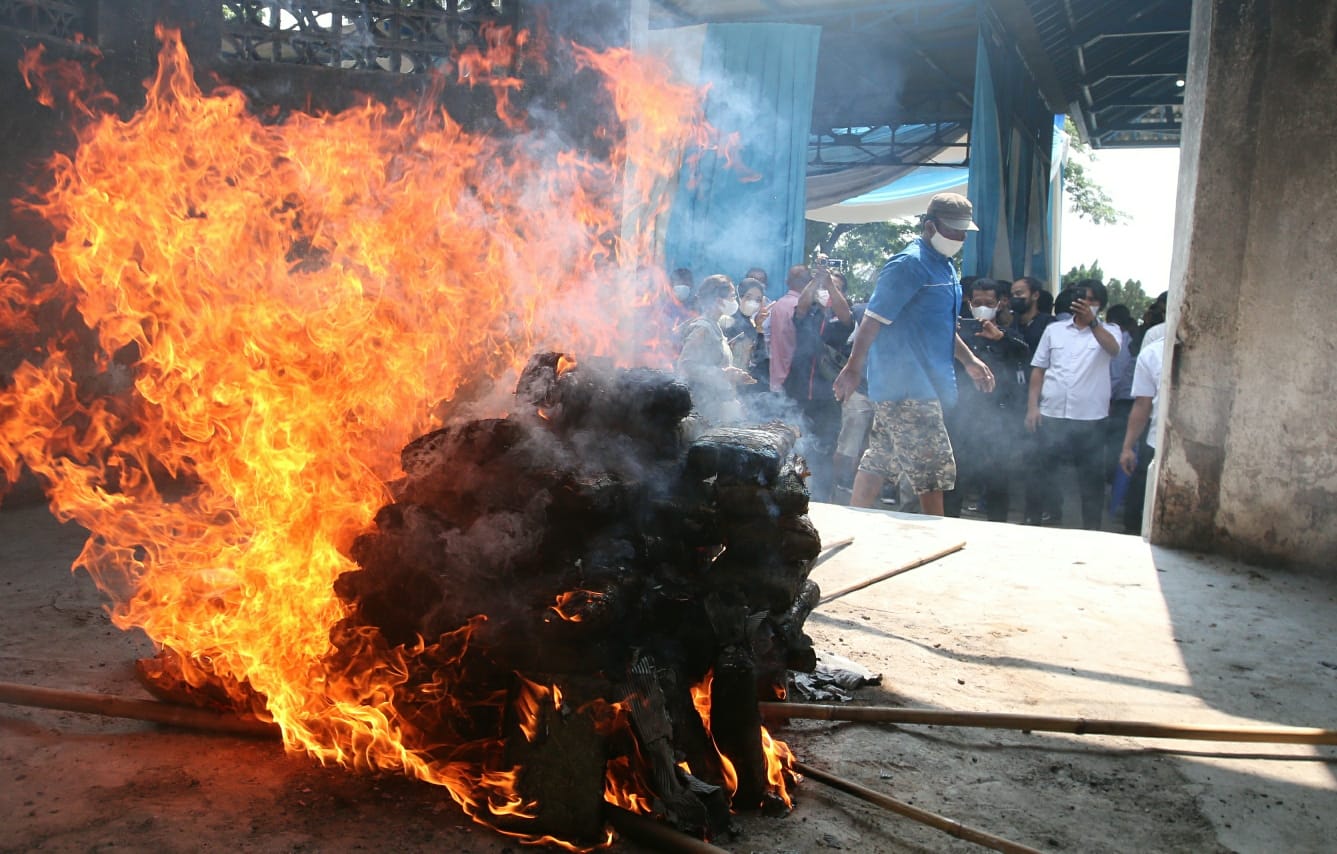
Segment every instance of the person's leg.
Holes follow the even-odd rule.
[[[1132,400],[1111,400],[1109,417],[1106,419],[1103,431],[1103,448],[1105,468],[1105,478],[1107,483],[1112,483],[1116,471],[1128,420],[1132,406]]]
[[[990,522],[1008,522],[1010,499],[1010,482],[1012,478],[1012,468],[1003,456],[1008,450],[1000,450],[995,464],[981,470],[982,497],[985,504],[986,517]]]
[[[1041,519],[1044,524],[1058,526],[1062,525],[1065,484],[1060,474],[1071,461],[1071,452],[1068,447],[1068,437],[1065,419],[1043,417],[1036,434],[1036,457],[1032,462],[1034,482],[1039,491],[1038,499],[1041,507]]]
[[[1043,506],[1042,498],[1044,487],[1041,474],[1046,472],[1038,433],[1031,433],[1022,422],[1019,426],[1018,453],[1016,464],[1020,489],[1023,493],[1023,523],[1033,525],[1041,525]]]
[[[851,493],[850,506],[858,508],[872,508],[875,504],[881,493],[885,479],[879,475],[873,474],[861,468],[856,474]]]
[[[1145,443],[1146,431],[1137,443],[1138,451],[1137,465],[1131,477],[1124,497],[1123,520],[1124,532],[1132,534],[1141,534],[1142,527],[1148,468],[1154,456],[1154,450]]]
[[[891,404],[884,402],[875,402],[873,420],[869,435],[868,446],[862,455],[853,486],[850,507],[872,508],[880,496],[884,481],[890,477],[896,477],[899,472],[894,462],[894,442],[892,436],[892,424],[894,417]]]
[[[941,404],[936,400],[908,400],[899,402],[899,415],[893,426],[895,458],[910,479],[920,504],[920,512],[926,515],[943,515],[942,493],[955,487],[956,467],[953,451],[943,419]]]
[[[1103,526],[1103,510],[1106,487],[1104,443],[1106,426],[1104,419],[1092,421],[1072,421],[1074,458],[1081,507],[1083,527],[1088,530],[1100,530]]]
[[[826,443],[824,418],[825,414],[820,401],[798,401],[801,414],[801,426],[802,434],[797,447],[807,462],[810,473],[808,488],[811,498],[816,501],[825,502],[830,500],[830,492],[833,480],[831,449]]]
[[[841,421],[834,459],[835,491],[839,494],[851,490],[853,481],[856,476],[859,461],[868,443],[868,436],[872,425],[873,409],[871,401],[863,394],[855,392],[841,404]]]
[[[968,428],[968,416],[959,405],[944,411],[944,423],[954,454],[957,470],[956,486],[943,492],[936,503],[931,497],[928,506],[921,499],[921,507],[935,506],[936,510],[924,509],[925,514],[939,515],[959,518],[963,507],[966,487],[974,485],[970,477],[970,453],[964,453],[970,446],[963,435]]]
[[[920,503],[920,512],[925,515],[940,516],[944,516],[944,493],[940,490],[933,490],[931,491],[916,493]]]
[[[819,433],[819,443],[824,455],[824,466],[827,470],[828,482],[825,501],[833,501],[835,496],[835,488],[837,484],[836,467],[837,457],[836,453],[842,418],[840,402],[831,397],[814,403],[814,417]]]

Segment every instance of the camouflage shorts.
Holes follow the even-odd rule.
[[[884,478],[894,480],[904,473],[916,494],[955,488],[956,472],[953,450],[944,424],[941,405],[938,400],[903,400],[891,402],[874,402],[875,412],[868,447],[860,462],[859,469]]]

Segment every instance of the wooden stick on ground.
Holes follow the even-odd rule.
[[[850,545],[854,542],[855,537],[849,537],[822,546],[819,555],[813,563],[813,568],[817,567],[828,560],[833,557],[846,547]]]
[[[171,705],[157,701],[45,688],[0,682],[0,703],[141,720],[214,732],[274,738],[281,733],[275,724],[222,714],[203,709]],[[723,854],[724,850],[650,819],[609,805],[605,817],[620,833],[660,851],[683,852],[687,854]]]
[[[962,839],[1008,854],[1041,854],[1037,850],[964,825],[959,822],[920,808],[800,762],[794,762],[794,769],[808,778],[816,780],[844,792]]]
[[[876,706],[845,706],[818,704],[765,702],[759,704],[763,717],[871,722],[875,723],[912,724],[1070,733],[1081,735],[1104,735],[1212,741],[1317,745],[1337,745],[1337,730],[1302,727],[1227,726],[1177,725],[1141,721],[1107,720],[1072,717],[973,712]]]
[[[945,549],[901,566],[893,570],[879,575],[833,593],[821,598],[817,604],[820,606],[851,593],[865,588],[938,560],[961,550],[967,545],[963,541]]]
[[[685,854],[727,854],[726,850],[686,834],[647,816],[639,815],[618,807],[607,805],[605,809],[605,817],[618,833],[655,851],[678,852]]]
[[[152,700],[135,699],[116,696],[54,689],[0,682],[0,703],[133,719],[189,728],[251,736],[277,737],[280,729],[272,723],[214,712],[206,709],[172,705]]]

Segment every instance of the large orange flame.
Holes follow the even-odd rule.
[[[787,807],[792,807],[791,783],[797,779],[797,774],[793,769],[795,757],[786,743],[772,737],[764,725],[760,730],[763,752],[767,767],[768,791],[780,798]],[[711,670],[701,682],[691,688],[693,704],[713,742],[714,735],[711,731],[711,691],[714,675]],[[731,796],[737,792],[739,783],[736,769],[732,761],[715,745],[721,763],[725,786]]]
[[[54,157],[42,190],[27,204],[55,233],[46,285],[32,254],[15,245],[0,273],[0,344],[33,338],[38,303],[72,305],[94,341],[79,351],[70,335],[54,336],[0,388],[0,471],[11,484],[24,465],[44,483],[54,512],[92,532],[78,562],[111,598],[115,625],[140,628],[179,657],[186,678],[244,685],[281,728],[287,748],[350,766],[396,769],[447,788],[472,816],[524,813],[513,769],[495,766],[495,751],[455,751],[449,760],[410,745],[397,694],[416,655],[448,660],[468,643],[472,623],[450,637],[332,665],[331,629],[347,614],[331,585],[351,564],[344,549],[387,498],[403,442],[431,426],[437,402],[492,386],[503,390],[530,353],[553,348],[651,362],[657,354],[626,348],[665,337],[627,332],[644,301],[635,269],[654,265],[655,220],[665,210],[685,144],[702,132],[699,91],[670,82],[665,69],[624,51],[579,53],[607,82],[612,155],[598,161],[535,141],[510,98],[498,97],[498,111],[515,133],[506,141],[470,134],[439,107],[367,103],[345,112],[261,120],[236,89],[199,90],[179,35],[167,30],[144,107],[126,120],[109,111],[104,97],[71,98],[79,122],[77,151]],[[48,65],[35,55],[24,72],[51,104]],[[508,57],[468,56],[470,83]],[[519,83],[503,74],[493,89],[509,96]]]

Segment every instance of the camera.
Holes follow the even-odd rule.
[[[842,272],[847,268],[847,263],[844,259],[828,258],[819,258],[814,261],[814,267],[825,268],[833,272]]]

